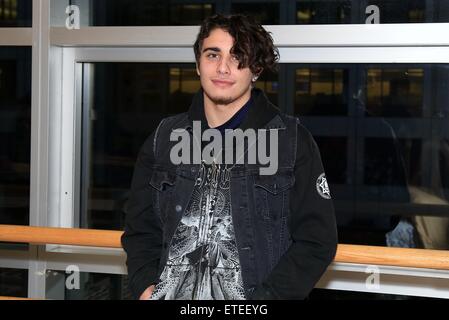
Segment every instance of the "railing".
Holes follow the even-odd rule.
[[[90,229],[76,229],[62,228],[40,227],[22,226],[4,225],[0,225],[0,241],[7,242],[37,244],[50,244],[71,245],[93,247],[121,248],[120,237],[123,231],[94,230]]]
[[[339,244],[334,261],[344,263],[369,264],[416,268],[423,268],[445,270],[449,270],[449,251],[440,250],[403,248],[357,245]],[[50,227],[39,227],[4,225],[0,225],[0,241],[5,242],[39,244],[55,244],[92,247],[121,248],[120,238],[123,232],[119,231],[84,229],[54,228]]]
[[[449,251],[425,249],[418,249],[368,246],[358,245],[339,244],[334,262],[373,265],[384,265],[401,267],[449,270]],[[77,229],[42,227],[19,226],[7,225],[0,225],[0,242],[26,243],[33,244],[51,244],[68,245],[92,247],[121,248],[120,238],[123,232],[121,231],[113,231],[85,229]],[[10,297],[0,297],[0,300],[5,299],[15,299]]]

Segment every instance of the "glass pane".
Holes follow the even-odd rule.
[[[347,114],[348,95],[348,70],[340,69],[308,68],[301,68],[296,70],[295,95],[295,113],[303,115],[343,115]]]
[[[170,80],[169,88],[170,92],[168,99],[169,102],[167,106],[167,113],[173,114],[185,112],[187,107],[189,106],[194,95],[200,88],[199,78],[193,65],[191,67],[183,66],[174,66],[169,68]],[[160,78],[166,78],[166,67],[162,67],[161,70]]]
[[[264,25],[309,24],[350,24],[379,23],[428,23],[449,22],[449,4],[447,0],[375,0],[371,1],[349,0],[325,0],[253,1],[249,0],[229,1],[207,0],[151,0],[73,0],[69,3],[79,6],[81,25],[100,26],[155,26],[178,25],[198,25],[207,17],[217,12],[225,14],[236,13],[243,13],[252,15]],[[52,2],[52,25],[64,26],[67,18],[66,5]],[[371,6],[376,6],[374,12]]]
[[[122,63],[96,63],[94,64],[85,64],[84,88],[89,87],[91,91],[82,93],[93,98],[83,100],[93,102],[89,105],[83,105],[83,135],[86,137],[82,152],[82,165],[85,169],[82,174],[81,207],[81,216],[80,225],[84,228],[122,230],[124,221],[123,207],[126,202],[138,151],[147,137],[156,127],[161,119],[166,116],[187,111],[194,95],[201,88],[194,64]],[[270,100],[277,103],[278,93],[278,74],[263,73],[256,84],[265,91]],[[89,77],[87,69],[94,75]]]
[[[81,207],[81,227],[98,229],[121,229],[123,225],[123,206],[126,200],[138,151],[149,134],[153,131],[164,116],[186,111],[190,105],[191,99],[200,86],[194,64],[177,65],[134,63],[98,63],[84,66],[85,70],[91,69],[94,75],[90,77],[85,73],[83,88],[90,87],[92,91],[82,93],[91,97],[92,105],[83,105],[83,126],[87,142],[83,145],[82,156],[82,165],[85,169],[82,178]]]
[[[294,111],[314,136],[320,149],[333,195],[337,216],[340,243],[443,249],[449,248],[449,134],[447,123],[449,116],[449,91],[447,87],[449,80],[449,66],[441,64],[417,64],[413,65],[399,64],[351,64],[327,65],[291,65],[294,76]]]
[[[320,150],[322,158],[323,164],[326,169],[326,177],[335,183],[342,184],[346,184],[347,174],[347,137],[329,137],[317,136],[315,140]],[[340,157],[333,157],[334,154],[338,154]]]
[[[367,71],[367,88],[366,86],[367,102],[366,111],[368,116],[399,117],[419,117],[423,115],[423,96],[424,70],[419,68],[407,69],[391,68],[376,69],[370,67]]]
[[[376,5],[380,8],[381,16],[380,23],[415,23],[426,22],[426,1],[418,0],[399,1],[393,0],[378,0],[376,1],[370,1],[370,4]],[[432,0],[427,4],[432,5]],[[438,3],[441,1],[436,1],[434,2]]]
[[[58,300],[131,300],[132,296],[128,289],[128,277],[125,275],[107,274],[101,273],[81,272],[77,273],[60,271],[56,271],[48,270],[46,278],[46,298]]]
[[[0,296],[15,297],[22,297],[24,298],[28,296],[28,269],[18,269],[0,268]]]
[[[78,5],[80,9],[80,19],[82,25],[87,24],[93,26],[153,26],[176,25],[198,25],[208,16],[215,12],[215,6],[214,1],[207,2],[203,1],[177,1],[155,0],[150,1],[146,0],[95,0],[85,1],[76,0],[70,2],[74,5]],[[58,12],[57,16],[63,16],[65,12]],[[59,11],[65,8],[58,8]]]
[[[449,191],[448,120],[449,114],[448,100],[449,66],[444,64],[331,64],[281,65],[287,72],[281,76],[265,74],[256,85],[263,89],[274,103],[291,100],[292,109],[285,105],[279,106],[297,115],[314,136],[320,149],[335,203],[341,243],[421,247],[443,249],[449,246]],[[93,70],[94,77],[88,77],[89,72],[85,72],[84,87],[91,87],[92,104],[83,106],[85,115],[84,130],[87,140],[83,147],[83,163],[88,170],[82,174],[82,205],[81,226],[91,228],[118,229],[123,228],[123,211],[138,150],[162,117],[187,110],[199,84],[193,64],[97,63],[84,65]],[[398,112],[400,104],[390,102],[399,97],[406,98],[400,108],[408,112]],[[278,78],[288,79],[283,87],[278,89]],[[407,89],[402,88],[404,81]]]
[[[278,78],[279,80],[279,74],[278,72],[274,73],[275,72],[264,71],[261,75],[255,84],[255,88],[256,87],[264,91],[268,99],[273,103],[277,105],[278,104],[279,88],[278,89],[279,85]]]
[[[231,7],[231,13],[238,13],[250,15],[254,17],[260,23],[264,25],[276,25],[280,23],[280,7],[279,3],[271,2],[264,2],[260,2],[242,3],[233,3]]]
[[[296,9],[296,24],[347,24],[351,23],[351,10],[353,6],[352,2],[339,0],[335,1],[317,0],[306,0],[302,1],[298,1]]]
[[[296,2],[296,15],[295,19],[297,24],[347,24],[354,23],[359,24],[372,23],[372,19],[375,15],[378,19],[379,23],[420,23],[443,22],[449,22],[449,3],[444,0],[432,0],[428,1],[416,0],[380,0],[370,1],[348,0],[301,0]],[[375,5],[377,12],[370,8]]]
[[[32,0],[2,0],[0,3],[0,27],[32,27]]]
[[[214,13],[214,5],[210,4],[200,3],[195,4],[193,3],[191,4],[174,4],[170,5],[170,15],[169,22],[165,24],[174,25],[197,25],[201,23],[204,19]]]
[[[30,177],[30,157],[31,117],[31,48],[25,47],[2,47],[0,51],[0,224],[6,224],[29,225],[29,199]]]

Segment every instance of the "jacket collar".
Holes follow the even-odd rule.
[[[262,90],[258,88],[253,88],[251,93],[254,103],[249,110],[248,113],[239,128],[243,130],[251,128],[256,130],[259,129],[285,129],[285,124],[280,115],[280,110],[270,102]],[[185,128],[191,127],[193,121],[201,121],[201,128],[208,128],[207,121],[204,110],[204,93],[202,87],[194,96],[190,107],[188,111],[188,120],[184,127]]]

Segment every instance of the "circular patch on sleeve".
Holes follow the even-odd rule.
[[[320,196],[324,198],[325,199],[331,199],[330,191],[325,174],[326,173],[322,173],[318,178],[316,182],[316,188]]]

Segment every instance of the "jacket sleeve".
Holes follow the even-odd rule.
[[[262,299],[305,299],[314,287],[335,257],[338,241],[335,214],[332,200],[318,192],[317,181],[324,172],[319,150],[312,136],[302,125],[298,125],[297,155],[294,172],[295,176],[295,182],[290,195],[290,215],[288,220],[292,243],[286,252],[264,282],[256,288],[251,298],[255,300]]]
[[[149,137],[140,150],[136,162],[132,179],[130,194],[125,210],[126,215],[125,220],[125,228],[121,240],[122,245],[127,255],[126,263],[128,268],[129,286],[134,298],[138,299],[145,289],[156,282],[157,275],[162,246],[162,227],[160,218],[155,211],[153,206],[154,190],[149,183],[152,173],[152,164],[154,163],[153,144],[155,133],[152,133]]]

